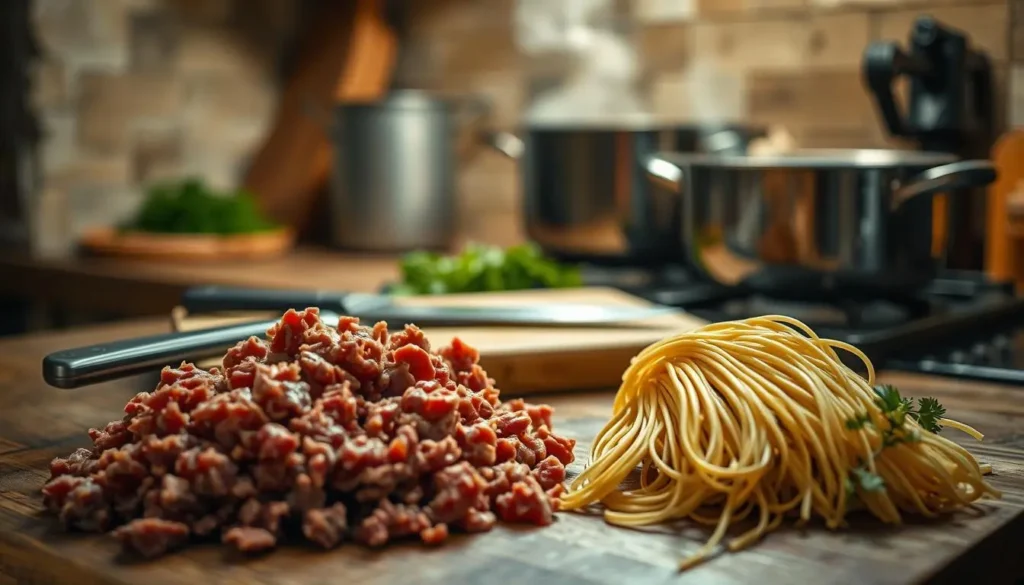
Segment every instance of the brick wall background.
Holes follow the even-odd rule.
[[[659,118],[675,121],[699,119],[703,105],[694,101],[704,87],[711,84],[722,109],[735,119],[761,124],[782,124],[803,147],[857,147],[890,146],[872,103],[861,84],[860,68],[863,49],[873,39],[892,39],[906,42],[914,18],[925,12],[968,33],[975,44],[987,50],[995,68],[997,118],[1001,128],[1009,124],[1024,125],[1024,0],[733,0],[622,0],[622,17],[632,41],[642,57],[645,89]],[[429,0],[413,23],[411,46],[418,56],[416,82],[450,91],[481,92],[494,100],[497,125],[513,128],[529,98],[529,89],[548,76],[547,66],[517,54],[512,25],[515,0]],[[477,218],[480,227],[466,226],[489,240],[508,243],[522,238],[517,226],[519,195],[514,165],[497,154],[483,153],[460,172],[460,193],[465,216]],[[696,64],[703,64],[704,74],[695,79]]]
[[[137,203],[143,184],[158,177],[198,172],[217,184],[232,184],[267,125],[276,94],[275,65],[283,43],[294,27],[296,3],[285,0],[37,0],[36,19],[47,56],[38,71],[37,98],[49,136],[43,155],[45,161],[44,216],[64,230],[51,229],[45,248],[60,249],[81,229],[128,213]],[[622,0],[621,18],[643,59],[643,84],[660,118],[685,122],[699,116],[702,105],[693,98],[711,83],[730,118],[785,126],[801,146],[886,146],[879,118],[861,85],[859,69],[863,48],[872,39],[906,39],[914,16],[926,12],[964,31],[989,52],[996,68],[998,114],[1004,125],[1024,125],[1024,0]],[[514,0],[415,0],[402,80],[408,85],[454,93],[481,93],[495,102],[494,124],[502,128],[515,128],[531,90],[552,77],[552,64],[518,54],[513,29]],[[459,197],[466,238],[504,244],[518,241],[519,192],[514,163],[482,147],[459,171]],[[713,73],[696,79],[692,72],[698,62]]]
[[[44,252],[65,252],[84,228],[118,222],[137,207],[145,184],[161,178],[197,174],[218,185],[233,186],[256,142],[261,139],[272,114],[277,87],[276,70],[282,48],[294,30],[298,2],[280,0],[35,0],[33,19],[43,56],[35,72],[35,102],[46,136],[41,155],[44,176],[36,248]]]

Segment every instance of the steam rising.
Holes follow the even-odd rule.
[[[526,119],[531,123],[646,123],[652,118],[649,106],[639,87],[641,68],[638,55],[627,37],[611,28],[615,12],[615,0],[518,0],[515,17],[517,43],[524,54],[543,59],[563,59],[569,64],[560,84],[535,96],[526,113]]]

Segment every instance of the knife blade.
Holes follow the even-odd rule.
[[[564,326],[583,327],[606,326],[640,321],[658,316],[681,313],[678,308],[663,306],[618,306],[566,303],[529,304],[486,307],[452,306],[415,306],[394,304],[389,296],[383,295],[318,291],[254,289],[216,286],[192,287],[184,293],[181,304],[190,313],[225,311],[284,311],[291,308],[315,307],[357,317],[368,323],[384,321],[393,327],[414,324],[421,326],[469,326],[508,325],[554,327]]]

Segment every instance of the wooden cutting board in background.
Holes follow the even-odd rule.
[[[1021,241],[1024,237],[1024,164],[1024,131],[1012,130],[1003,134],[992,149],[992,159],[997,168],[997,179],[988,189],[986,233],[986,271],[989,277],[996,281],[1013,281],[1020,292],[1024,286],[1024,267],[1021,263]]]
[[[256,155],[244,181],[245,187],[254,193],[266,213],[301,234],[308,225],[319,194],[328,183],[331,165],[330,122],[334,105],[339,103],[373,101],[384,95],[390,84],[396,63],[398,47],[395,34],[384,18],[385,0],[356,0],[352,2],[325,2],[304,35],[305,43],[301,48],[294,72],[284,88],[271,129]]]
[[[692,314],[662,316],[642,323],[643,327],[588,328],[488,327],[466,328],[424,328],[434,348],[440,348],[456,336],[480,350],[481,363],[504,393],[522,395],[558,391],[617,387],[632,357],[649,344],[672,334],[700,327],[707,323]],[[400,302],[421,305],[497,306],[510,304],[579,302],[588,304],[642,306],[648,302],[614,289],[594,287],[580,289],[538,290],[403,298]],[[192,330],[263,318],[274,318],[273,314],[196,315],[190,316],[178,308],[172,317],[176,330]]]

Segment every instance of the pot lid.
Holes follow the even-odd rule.
[[[878,169],[912,167],[932,167],[946,164],[960,160],[957,156],[948,153],[887,149],[803,149],[781,154],[749,155],[716,155],[669,153],[659,153],[659,157],[672,163],[684,166],[696,166],[729,169],[763,169],[786,168],[821,169]]]

